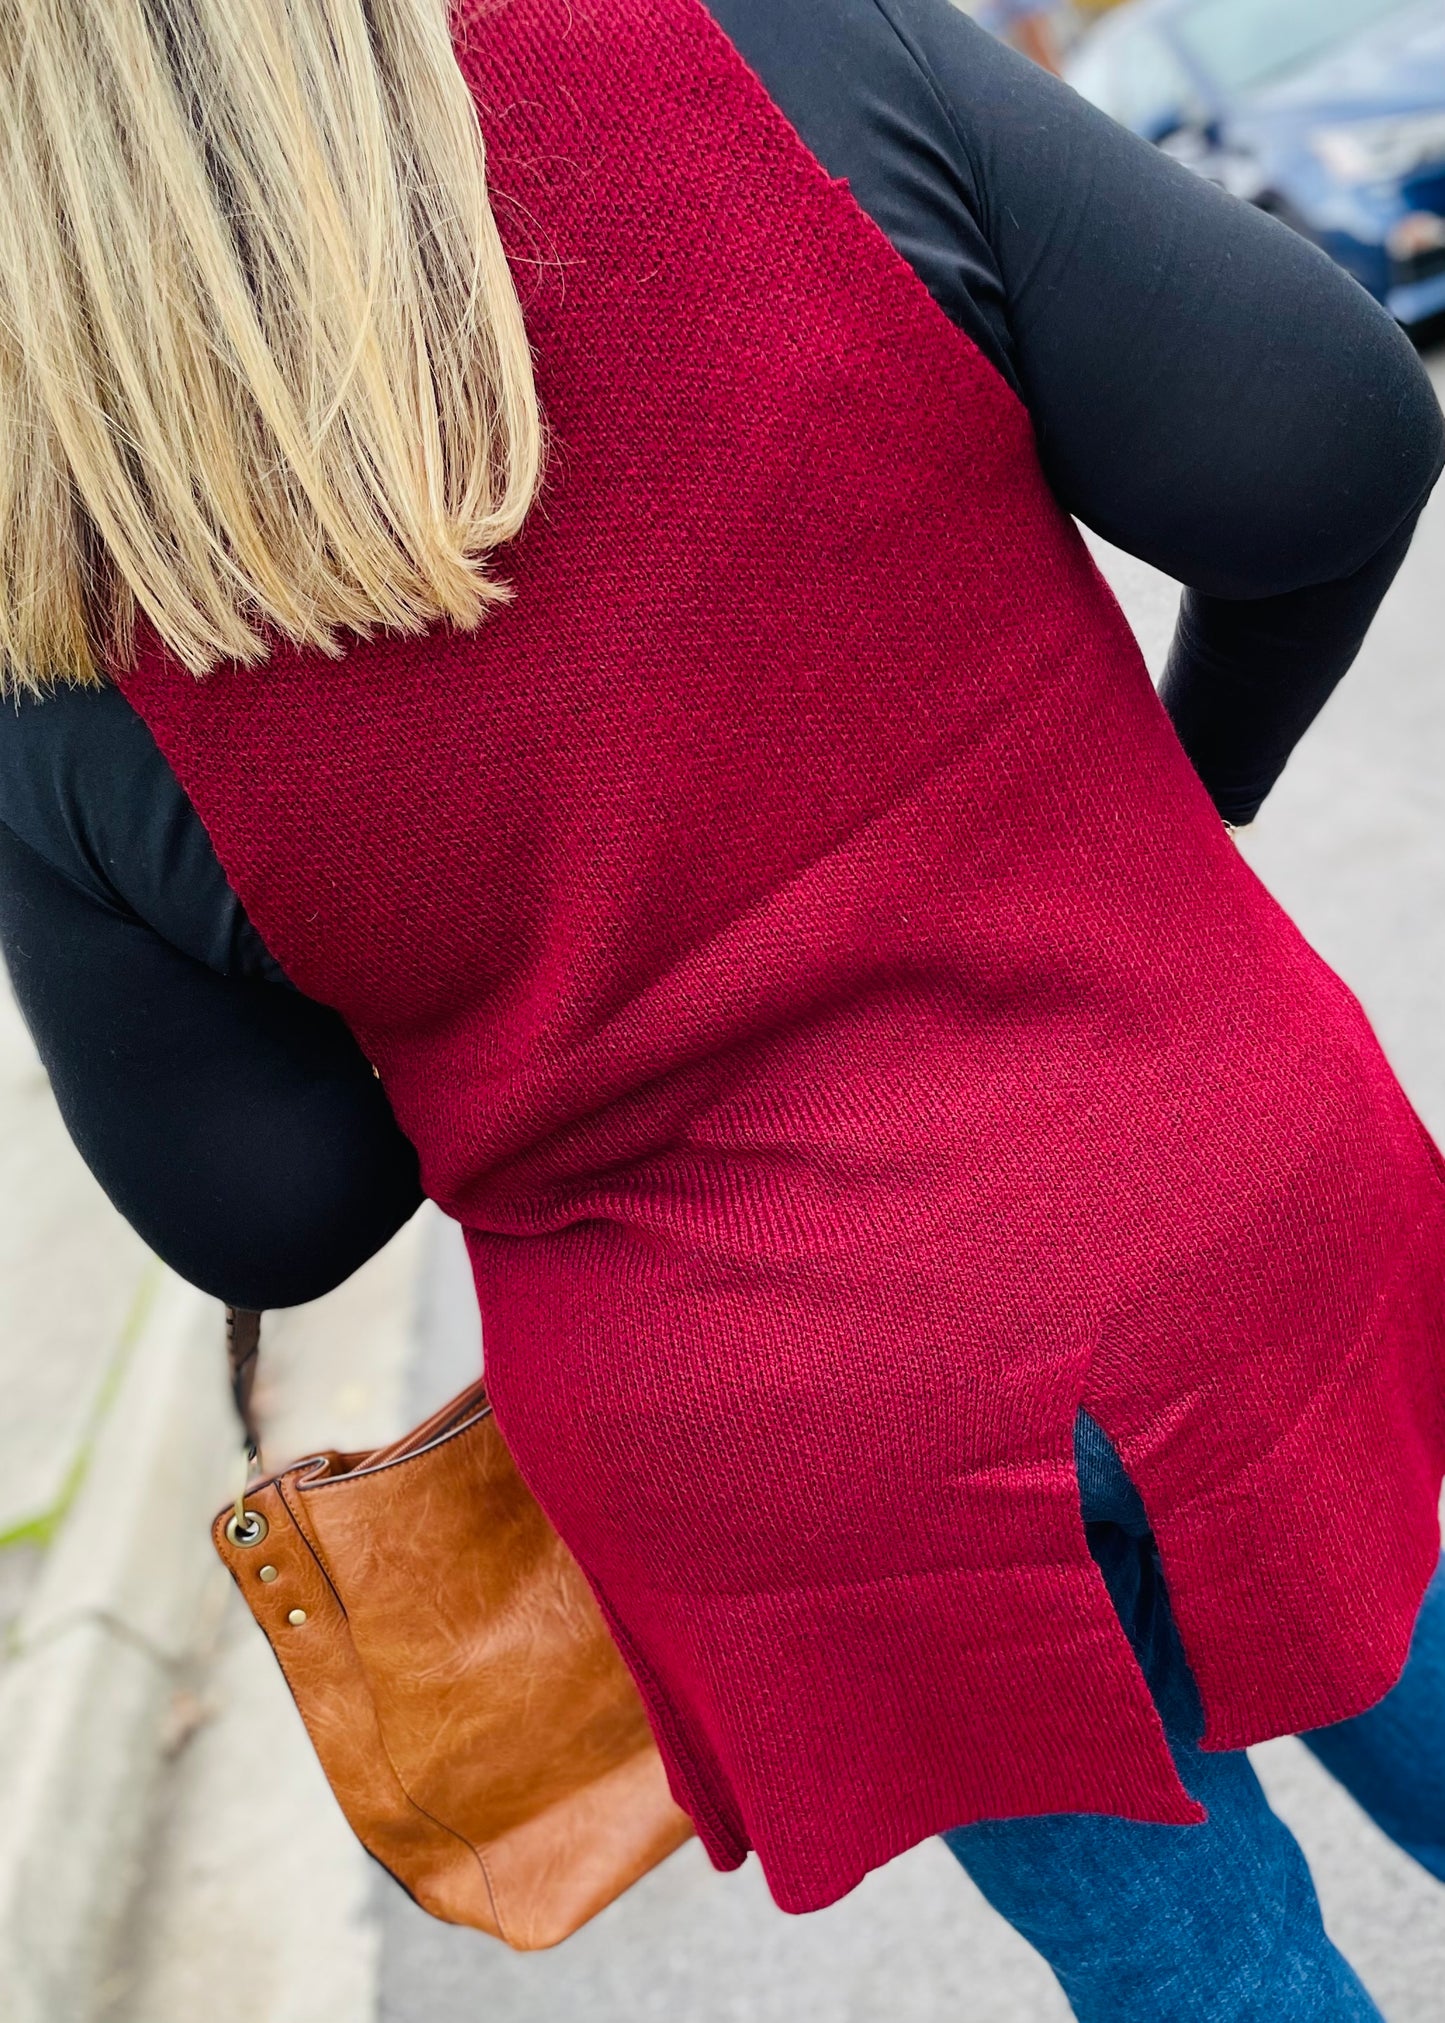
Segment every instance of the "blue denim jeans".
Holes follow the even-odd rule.
[[[1173,1622],[1157,1553],[1141,1501],[1101,1428],[1080,1413],[1075,1443],[1088,1541],[1157,1703],[1183,1783],[1209,1812],[1207,1823],[1179,1828],[1082,1813],[976,1823],[943,1836],[991,1904],[1042,1953],[1082,2023],[1382,2023],[1378,2009],[1324,1931],[1311,1877],[1297,1843],[1269,1806],[1244,1753],[1203,1753],[1196,1744],[1204,1726],[1198,1696]],[[1302,1738],[1382,1830],[1438,1878],[1445,1881],[1445,1566],[1442,1562],[1421,1612],[1404,1676],[1382,1703],[1359,1717]]]

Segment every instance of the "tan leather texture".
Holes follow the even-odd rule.
[[[580,1571],[519,1477],[479,1385],[392,1447],[365,1454],[316,1455],[247,1490],[245,1509],[265,1519],[266,1536],[249,1546],[228,1537],[229,1505],[212,1527],[217,1548],[271,1644],[337,1799],[361,1841],[429,1913],[489,1932],[520,1951],[551,1946],[566,1937],[690,1837],[692,1824],[673,1802],[641,1703]]]

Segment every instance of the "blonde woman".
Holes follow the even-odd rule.
[[[1445,1433],[1445,1182],[1359,1010],[1237,858],[1225,822],[1248,821],[1358,645],[1442,464],[1441,420],[1414,355],[1381,313],[1312,249],[1156,156],[936,0],[478,0],[449,23],[440,0],[4,0],[0,7],[0,647],[0,928],[14,981],[79,1146],[136,1228],[197,1284],[250,1307],[306,1300],[351,1271],[429,1194],[465,1226],[485,1321],[489,1388],[518,1463],[588,1573],[647,1701],[675,1791],[720,1867],[757,1850],[779,1904],[806,1912],[934,1832],[1045,1955],[1081,2019],[1372,2018],[1378,2014],[1323,1930],[1303,1859],[1252,1780],[1245,1745],[1296,1729],[1418,1861],[1445,1875],[1445,1590],[1435,1577]],[[1162,708],[1068,514],[1075,513],[1187,585]]]

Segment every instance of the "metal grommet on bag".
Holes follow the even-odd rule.
[[[232,1515],[225,1527],[225,1537],[236,1547],[251,1549],[266,1539],[269,1529],[268,1521],[260,1512],[246,1508],[245,1497],[253,1470],[259,1463],[259,1450],[248,1434],[242,1448],[242,1470]]]
[[[248,1508],[232,1514],[225,1525],[225,1535],[231,1544],[240,1548],[253,1548],[264,1540],[269,1530],[268,1520],[259,1512]]]

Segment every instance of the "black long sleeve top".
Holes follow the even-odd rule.
[[[1052,488],[1080,520],[1186,586],[1162,694],[1180,736],[1223,816],[1249,820],[1357,650],[1445,459],[1440,410],[1412,349],[1380,309],[1312,247],[1142,144],[940,0],[709,0],[712,11],[821,162],[838,176],[1027,405]],[[399,1226],[420,1200],[415,1157],[359,1051],[336,1015],[289,988],[232,894],[201,825],[149,734],[117,690],[63,692],[0,714],[0,934],[13,982],[76,1142],[122,1212],[185,1277],[238,1304],[271,1307],[314,1297],[347,1276]]]

